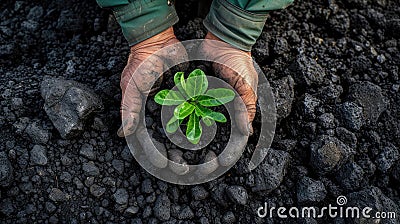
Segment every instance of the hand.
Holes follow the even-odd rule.
[[[203,54],[212,61],[217,61],[221,63],[213,63],[213,68],[216,74],[226,81],[238,92],[246,107],[245,109],[240,106],[240,99],[235,99],[234,106],[235,104],[235,121],[241,133],[245,135],[252,135],[253,129],[251,124],[254,119],[256,111],[258,75],[254,67],[251,55],[251,52],[248,52],[235,48],[229,44],[224,42],[213,34],[208,32],[202,45],[201,49]],[[213,41],[206,41],[208,40],[215,40]]]
[[[163,67],[167,64],[174,64],[174,61],[185,59],[187,58],[187,53],[184,47],[179,42],[179,41],[174,34],[172,26],[166,30],[131,47],[127,64],[122,72],[120,84],[122,90],[121,113],[123,121],[121,126],[117,133],[121,137],[127,136],[132,134],[136,131],[140,118],[140,114],[142,106],[142,97],[147,95],[156,89],[151,89],[156,80],[162,75]],[[176,44],[159,52],[157,51],[172,44]],[[136,71],[140,64],[140,71]],[[158,56],[153,55],[156,51]]]

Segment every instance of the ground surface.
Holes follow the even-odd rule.
[[[301,219],[257,218],[256,210],[266,202],[271,206],[315,206],[320,208],[329,204],[336,205],[336,199],[340,194],[347,197],[347,205],[370,206],[375,210],[400,212],[400,94],[399,90],[400,40],[400,3],[396,0],[354,0],[322,1],[312,0],[298,1],[286,10],[272,13],[260,38],[253,49],[253,55],[274,87],[279,117],[275,138],[266,160],[255,171],[249,172],[242,166],[247,163],[246,156],[231,170],[216,181],[193,187],[172,185],[156,179],[139,167],[130,154],[125,142],[115,134],[119,124],[119,76],[128,54],[128,48],[115,21],[93,1],[6,1],[0,5],[0,126],[0,219],[2,223],[50,222],[75,223],[177,223],[341,223],[355,221],[350,219],[332,218]],[[105,106],[104,111],[89,121],[81,135],[70,140],[63,140],[43,109],[44,101],[40,94],[40,84],[45,75],[60,76],[86,84],[98,94]],[[206,32],[200,19],[195,17],[196,13],[194,1],[187,1],[178,6],[181,21],[175,27],[176,35],[182,40],[205,37]],[[383,219],[381,223],[399,223],[399,219]]]

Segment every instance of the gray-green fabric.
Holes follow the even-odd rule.
[[[209,13],[204,21],[205,27],[216,36],[235,47],[246,51],[250,51],[255,42],[260,35],[264,26],[269,11],[284,8],[293,2],[293,0],[213,0]],[[178,22],[178,18],[174,6],[168,6],[168,0],[96,0],[101,7],[112,9],[116,18],[122,29],[124,35],[128,42],[131,46],[155,35],[168,28]]]
[[[216,36],[235,47],[249,52],[261,33],[267,18],[268,12],[273,10],[285,8],[293,2],[293,0],[213,0],[209,13],[204,21],[204,24],[207,29]]]
[[[99,5],[103,8],[111,8],[116,19],[121,27],[122,31],[130,46],[134,45],[142,41],[158,34],[175,24],[179,20],[173,5],[168,5],[168,0],[96,0]]]

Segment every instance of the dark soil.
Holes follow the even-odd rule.
[[[399,76],[400,54],[400,2],[396,0],[350,0],[322,1],[312,0],[298,1],[286,10],[271,12],[263,33],[251,51],[273,87],[277,103],[278,121],[273,144],[264,162],[251,173],[246,168],[256,139],[251,139],[244,155],[232,169],[217,180],[197,186],[179,186],[163,182],[153,177],[140,167],[131,155],[124,139],[118,138],[115,134],[120,124],[119,107],[120,98],[119,77],[129,53],[129,48],[109,11],[100,9],[94,1],[5,1],[0,5],[0,126],[0,219],[2,223],[107,223],[355,223],[359,220],[326,217],[298,219],[258,218],[256,210],[266,202],[270,206],[315,206],[320,208],[329,204],[336,205],[336,199],[340,194],[347,197],[349,206],[371,207],[375,210],[400,213],[400,85]],[[45,75],[55,77],[59,76],[85,84],[100,97],[104,105],[104,110],[86,121],[84,132],[69,140],[62,139],[43,108],[45,103],[40,92],[40,84]],[[175,27],[176,36],[182,40],[205,37],[206,31],[197,15],[196,2],[186,1],[177,7],[181,20]],[[398,219],[382,219],[380,223],[400,223]]]

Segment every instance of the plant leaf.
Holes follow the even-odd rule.
[[[166,127],[166,131],[171,134],[176,132],[183,120],[182,119],[178,119],[174,116],[172,116],[170,120],[167,122]]]
[[[187,124],[186,135],[187,139],[193,144],[197,144],[199,141],[201,137],[202,132],[202,128],[200,123],[199,121],[199,117],[195,114],[197,113],[192,113],[189,118],[189,120]]]
[[[205,122],[205,125],[209,127],[213,125],[215,122],[214,120],[208,117],[203,117],[202,120],[204,124]]]
[[[183,119],[188,116],[195,110],[195,106],[194,105],[189,103],[185,101],[174,109],[174,116],[178,119]]]
[[[225,123],[227,120],[225,116],[221,113],[213,111],[207,108],[200,105],[196,105],[196,114],[197,114],[204,118],[208,118],[218,122]]]
[[[186,92],[185,91],[186,85],[184,77],[184,72],[177,72],[174,76],[174,82],[178,89],[182,94],[182,95],[186,96]]]
[[[205,94],[198,97],[198,101],[202,106],[206,106],[210,107],[213,106],[217,106],[225,104],[231,101],[235,98],[235,92],[232,90],[225,88],[215,88],[217,89],[212,89],[208,90]]]
[[[155,102],[161,105],[179,105],[185,101],[185,100],[181,93],[177,91],[169,90],[162,90],[158,92],[154,97]]]
[[[189,97],[194,97],[205,93],[208,87],[208,82],[207,78],[202,70],[198,69],[196,69],[190,73],[188,78],[186,81],[186,89],[185,87],[186,92]]]

